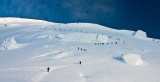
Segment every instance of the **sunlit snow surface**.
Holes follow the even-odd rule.
[[[46,21],[28,19],[14,18],[0,18],[0,82],[160,82],[159,75],[160,77],[160,40],[156,39],[148,38],[146,33],[142,31],[137,31],[137,32],[125,30],[117,30],[102,26],[97,24],[85,23],[72,23],[66,24],[46,22]],[[47,72],[47,67],[50,67],[50,72]],[[79,63],[81,60],[81,66]]]

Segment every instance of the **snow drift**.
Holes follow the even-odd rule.
[[[55,37],[53,31],[42,31],[44,32],[40,32],[40,33],[36,35],[36,38],[43,38],[54,39]]]
[[[74,55],[73,52],[62,52],[57,55],[52,58],[54,59],[58,59],[68,57]]]
[[[128,64],[131,65],[142,65],[143,63],[143,62],[140,55],[134,54],[124,54],[126,55],[122,55],[123,61]]]
[[[9,37],[5,39],[1,45],[1,50],[9,50],[16,49],[21,47],[21,45],[17,43],[14,37]]]
[[[92,42],[100,42],[104,43],[108,42],[108,37],[106,35],[98,34],[89,34],[85,33],[87,34],[81,33],[71,33],[69,34],[65,34],[67,35],[61,34],[57,36],[60,38],[62,39],[60,40],[67,41],[72,41],[85,42],[89,42],[87,43]]]

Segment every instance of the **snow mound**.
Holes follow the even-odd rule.
[[[89,78],[89,75],[83,73],[79,73],[79,76],[83,78]]]
[[[59,39],[60,37],[62,41],[72,41],[85,42],[89,43],[90,42],[100,42],[104,43],[108,42],[108,37],[106,35],[98,34],[91,34],[87,33],[89,34],[85,33],[71,33],[66,35],[62,34],[58,35]]]
[[[143,30],[139,30],[135,32],[134,37],[137,37],[135,38],[146,40],[147,39],[147,35],[146,32],[142,31]]]
[[[142,65],[143,63],[143,62],[140,55],[134,54],[124,54],[126,55],[122,55],[122,58],[124,62],[130,65]]]
[[[1,50],[9,50],[16,49],[21,47],[21,45],[17,43],[14,37],[8,37],[10,38],[6,38],[1,45]]]

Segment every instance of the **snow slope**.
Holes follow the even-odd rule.
[[[108,37],[105,35],[100,34],[96,34],[88,33],[89,34],[85,33],[80,33],[76,32],[78,33],[72,33],[65,35],[61,34],[57,36],[63,41],[70,41],[83,42],[89,42],[87,43],[95,42],[99,42],[104,43],[108,42]]]
[[[0,47],[1,45],[0,54],[0,82],[160,82],[159,75],[160,77],[160,59],[159,61],[160,55],[160,44],[158,39],[153,39],[146,37],[145,32],[137,32],[125,30],[118,30],[96,24],[86,23],[71,23],[67,24],[55,23],[39,20],[28,19],[16,18],[0,18]],[[47,72],[47,67],[50,67],[50,72]],[[135,33],[137,37],[133,36]],[[144,37],[146,39],[140,39]],[[81,61],[81,64],[78,63]]]

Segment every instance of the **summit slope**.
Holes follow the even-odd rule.
[[[6,38],[11,37],[15,37],[7,44],[16,43],[16,45],[12,45],[12,49],[0,49],[0,81],[3,82],[160,82],[159,75],[160,77],[160,59],[159,61],[160,55],[160,44],[158,39],[151,39],[153,38],[145,39],[141,39],[134,36],[135,31],[123,30],[118,30],[96,24],[86,23],[71,23],[65,24],[59,23],[55,23],[39,20],[28,19],[16,18],[0,18],[1,23],[0,24],[0,45],[4,44]],[[17,45],[18,44],[25,44],[25,46],[16,48]],[[124,54],[135,54],[131,56],[127,55],[123,59],[122,55]],[[47,72],[47,67],[50,67],[50,72]],[[136,65],[138,60],[141,64]],[[141,36],[141,32],[137,35]],[[81,60],[81,64],[79,63]]]

